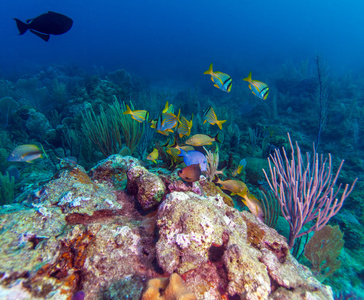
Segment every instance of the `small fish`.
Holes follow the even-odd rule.
[[[214,86],[228,93],[231,91],[232,81],[231,77],[227,74],[217,71],[218,72],[213,72],[213,66],[212,62],[208,70],[203,73],[206,74],[211,75],[211,79],[214,83]]]
[[[262,206],[259,200],[253,195],[249,192],[248,193],[247,192],[243,198],[242,196],[242,202],[247,206],[251,213],[261,220],[264,221],[264,214]]]
[[[267,84],[257,80],[252,80],[251,76],[252,72],[250,72],[247,78],[245,78],[242,80],[249,82],[249,87],[252,91],[253,94],[260,98],[264,100],[268,97],[269,89],[268,85]]]
[[[73,24],[73,20],[70,18],[62,14],[50,11],[47,12],[33,19],[29,19],[25,23],[15,18],[16,24],[19,31],[19,35],[23,35],[28,29],[34,34],[41,38],[45,41],[48,41],[50,37],[50,34],[57,35],[63,34],[70,30]]]
[[[218,181],[215,183],[222,185],[221,188],[229,191],[233,194],[231,195],[236,195],[236,194],[242,197],[245,196],[246,193],[248,193],[248,189],[245,183],[241,181],[237,180],[227,180],[221,181],[219,178]]]
[[[125,114],[123,115],[130,114],[133,119],[141,123],[147,120],[148,120],[149,113],[145,110],[136,110],[132,111],[128,105],[126,105],[126,109],[128,109],[124,112],[122,113]]]
[[[12,151],[12,152],[8,158],[7,160],[10,161],[15,162],[13,161],[22,162],[31,162],[36,159],[41,158],[43,158],[43,152],[37,145],[31,144],[26,144],[18,146]]]
[[[179,121],[179,124],[177,129],[177,133],[178,133],[180,138],[182,138],[184,136],[189,136],[191,132],[191,130],[193,123],[193,113],[190,121],[188,121],[183,115]]]
[[[151,127],[156,129],[157,132],[160,133],[164,135],[170,135],[168,134],[174,131],[172,129],[176,127],[178,123],[178,121],[180,114],[180,110],[177,116],[175,114],[171,113],[162,113],[154,123],[153,121]]]
[[[177,126],[178,124],[179,117],[180,113],[180,110],[179,113],[176,117],[176,115],[172,113],[162,113],[162,130],[166,130],[171,129]]]
[[[206,122],[210,123],[212,125],[217,124],[221,131],[222,127],[222,124],[227,121],[225,120],[218,120],[216,114],[211,106],[204,111],[204,120],[203,125]]]
[[[174,107],[173,104],[169,105],[168,100],[165,105],[165,107],[162,112],[163,113],[172,113],[173,115],[174,111]]]
[[[157,148],[154,148],[152,152],[147,156],[147,160],[149,160],[155,163],[156,163],[156,161],[158,158],[159,153]]]
[[[151,126],[149,127],[156,129],[157,132],[164,135],[168,136],[170,132],[173,132],[173,130],[169,128],[164,128],[163,125],[163,120],[162,115],[158,115],[160,116],[155,120],[152,120],[151,122]]]
[[[178,175],[185,181],[190,183],[198,181],[200,178],[201,173],[201,169],[199,164],[192,164],[178,171]]]
[[[221,143],[221,141],[219,137],[219,133],[217,133],[215,137],[212,137],[208,135],[202,134],[198,134],[194,135],[188,139],[185,143],[188,145],[194,146],[198,147],[197,146],[211,145],[214,141]]]
[[[232,176],[234,177],[238,175],[242,172],[243,168],[245,168],[247,163],[246,159],[242,159],[239,163],[238,168],[237,166],[236,170],[233,171]]]
[[[182,156],[187,167],[193,164],[199,164],[200,167],[202,172],[205,172],[207,169],[207,160],[204,154],[198,151],[192,150],[194,151],[189,151],[187,152],[180,147],[177,148],[181,151],[180,152],[179,156]]]

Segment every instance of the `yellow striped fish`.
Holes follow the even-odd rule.
[[[217,124],[221,131],[222,127],[222,124],[227,121],[225,120],[218,120],[216,114],[211,106],[204,111],[204,120],[203,125],[206,122],[210,123],[212,125]]]
[[[127,110],[122,114],[130,114],[133,119],[141,123],[148,119],[149,113],[145,110],[136,110],[132,111],[128,105],[126,105]]]
[[[213,65],[211,62],[209,69],[203,73],[206,74],[211,75],[211,79],[214,83],[214,86],[228,93],[231,91],[232,84],[232,80],[230,76],[229,75],[218,71],[214,72],[213,71]]]
[[[249,82],[249,87],[252,91],[253,94],[260,98],[264,100],[268,97],[269,89],[268,85],[267,84],[257,80],[252,80],[251,76],[252,72],[250,72],[247,78],[245,78],[242,80]]]
[[[179,121],[179,126],[178,124],[177,132],[181,138],[184,136],[189,136],[191,132],[191,130],[193,123],[193,113],[189,122],[183,115]]]

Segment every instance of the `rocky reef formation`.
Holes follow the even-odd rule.
[[[274,230],[268,227],[248,211],[240,212],[227,204],[220,190],[211,188],[202,175],[200,181],[188,186],[179,180],[175,172],[168,173],[164,170],[146,170],[134,157],[114,155],[102,161],[88,172],[79,166],[61,171],[51,180],[32,193],[20,204],[4,206],[1,213],[0,238],[0,299],[70,299],[78,292],[83,290],[86,299],[166,299],[167,293],[177,299],[333,299],[331,288],[322,284],[315,279],[309,269],[299,264],[290,253],[285,239]]]

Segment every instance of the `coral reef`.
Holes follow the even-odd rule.
[[[303,151],[312,149],[312,141],[316,140],[319,106],[314,100],[317,90],[316,74],[310,74],[309,62],[305,61],[299,68],[284,65],[280,74],[273,74],[269,84],[272,98],[259,102],[249,90],[236,83],[230,94],[223,95],[210,87],[196,82],[196,89],[187,90],[157,89],[123,69],[106,74],[102,68],[96,70],[98,75],[88,73],[74,66],[48,66],[33,74],[28,73],[0,80],[0,200],[4,205],[0,212],[0,274],[0,299],[71,299],[74,294],[85,292],[85,299],[139,299],[149,280],[179,274],[188,290],[199,299],[333,299],[330,289],[316,281],[308,269],[300,264],[290,255],[284,238],[246,211],[240,212],[235,208],[244,209],[236,196],[224,193],[216,184],[213,174],[216,170],[221,180],[232,179],[243,181],[258,198],[258,188],[265,192],[269,191],[262,169],[268,170],[267,157],[283,147],[290,151],[286,133],[291,131],[293,139],[299,141]],[[345,185],[364,173],[362,128],[364,123],[362,76],[345,75],[330,84],[326,126],[321,136],[320,152],[332,153],[334,169],[345,158],[345,164],[337,183]],[[228,120],[220,132],[222,143],[204,146],[212,161],[210,172],[201,174],[199,180],[190,184],[181,180],[177,174],[184,166],[173,144],[183,145],[187,137],[166,138],[150,127],[150,123],[139,123],[123,113],[126,103],[135,104],[135,110],[147,110],[151,120],[155,120],[167,101],[174,106],[175,113],[181,108],[181,117],[194,119],[191,135],[201,133],[216,136],[218,128],[204,123],[203,110],[212,105],[219,117]],[[333,286],[335,294],[364,296],[363,245],[363,183],[358,181],[357,186],[340,211],[330,222],[339,225],[344,234],[345,244],[337,259],[341,261],[340,276],[327,277],[323,283]],[[49,159],[38,160],[33,164],[10,163],[6,159],[14,147],[23,143],[42,144]],[[288,237],[288,223],[281,217],[279,203],[267,194],[265,221]],[[159,158],[153,163],[143,159],[155,146],[159,151]],[[242,160],[247,162],[240,174],[233,172]],[[306,258],[297,256],[299,261],[314,269]],[[83,118],[89,111],[92,118]]]
[[[16,295],[20,299],[68,299],[79,291],[83,291],[86,299],[110,299],[120,298],[138,299],[143,289],[155,295],[145,299],[220,299],[238,297],[242,299],[306,299],[311,296],[317,299],[332,299],[332,290],[315,279],[309,269],[299,264],[290,254],[285,239],[247,211],[240,212],[225,203],[220,191],[209,188],[207,197],[202,185],[197,195],[192,189],[184,191],[171,191],[165,187],[177,181],[176,172],[162,175],[144,169],[135,158],[113,155],[99,163],[88,173],[80,166],[60,171],[57,176],[30,194],[24,203],[11,205],[1,213],[0,241],[3,246],[0,252],[0,298],[12,299],[10,295]],[[144,216],[144,211],[137,209],[142,200],[158,212]],[[119,183],[128,179],[128,189]],[[155,279],[170,275],[170,279]],[[161,287],[165,293],[161,297]]]

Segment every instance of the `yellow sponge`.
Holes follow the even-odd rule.
[[[141,300],[197,300],[196,296],[188,290],[185,286],[183,279],[177,273],[173,273],[169,278],[155,278],[149,280],[146,288],[144,293],[141,298]]]

